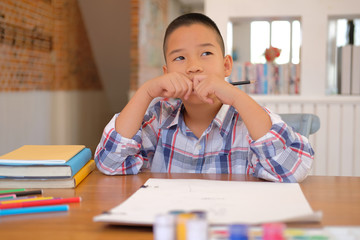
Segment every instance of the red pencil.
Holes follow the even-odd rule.
[[[26,202],[11,203],[0,205],[0,209],[18,208],[27,207],[37,206],[54,205],[68,203],[77,203],[81,201],[81,198],[79,197],[75,197],[73,198],[54,199]]]

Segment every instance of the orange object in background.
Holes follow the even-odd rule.
[[[267,61],[269,62],[273,62],[276,58],[280,56],[281,51],[282,50],[271,46],[270,47],[266,49],[264,54]]]

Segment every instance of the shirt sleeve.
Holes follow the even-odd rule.
[[[115,129],[115,121],[119,114],[116,114],[107,125],[104,130],[100,141],[95,152],[95,161],[98,169],[105,174],[110,175],[114,175],[137,174],[142,168],[146,168],[150,166],[150,160],[152,158],[158,138],[157,137],[158,122],[155,114],[150,110],[154,108],[150,106],[145,116],[141,127],[132,139],[126,138],[120,135]]]
[[[296,132],[289,126],[276,114],[268,112],[272,122],[272,126],[269,132],[259,139],[255,141],[248,136],[251,151],[249,157],[250,161],[248,165],[248,171],[253,173],[257,177],[272,181],[283,182],[301,182],[307,177],[312,167],[314,152],[307,138]]]

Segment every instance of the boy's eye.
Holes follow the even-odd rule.
[[[202,52],[201,56],[205,56],[212,55],[212,53],[208,51],[203,53]]]
[[[176,57],[174,60],[174,61],[178,61],[186,59],[182,56],[178,56],[180,57]]]

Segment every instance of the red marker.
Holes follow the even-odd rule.
[[[73,198],[55,199],[43,200],[27,202],[10,203],[2,205],[0,205],[0,209],[19,208],[26,207],[41,206],[50,205],[54,205],[68,203],[77,203],[81,201],[81,198],[79,197],[75,197]]]

